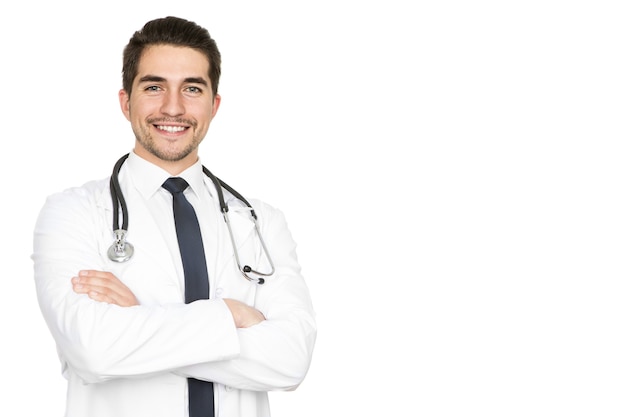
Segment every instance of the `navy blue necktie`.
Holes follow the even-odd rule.
[[[168,179],[162,186],[173,195],[173,209],[177,235],[184,271],[185,283],[185,302],[190,303],[197,300],[209,298],[209,282],[203,244],[199,225],[195,211],[182,192],[188,187],[188,183],[182,178],[174,177]],[[188,377],[189,395],[189,417],[214,417],[214,405],[213,386],[212,382],[203,381]]]

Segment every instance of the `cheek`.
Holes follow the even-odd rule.
[[[140,99],[136,99],[129,102],[128,111],[131,119],[137,120],[141,120],[145,119],[149,117],[154,117],[160,114],[161,105],[158,101],[154,100]]]
[[[188,111],[186,115],[190,119],[196,120],[198,130],[206,132],[213,118],[213,116],[211,112],[212,110],[207,111],[206,107],[195,111]]]

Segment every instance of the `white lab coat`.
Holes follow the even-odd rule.
[[[217,415],[224,417],[257,417],[270,416],[267,391],[293,389],[301,383],[309,368],[316,335],[315,318],[307,287],[301,275],[293,241],[281,212],[259,201],[250,201],[260,219],[260,228],[276,267],[276,273],[261,286],[246,281],[236,269],[228,230],[217,206],[210,208],[217,233],[218,250],[213,262],[208,263],[212,299],[185,304],[183,290],[176,275],[173,258],[151,214],[122,167],[120,181],[129,209],[129,240],[135,247],[134,257],[126,263],[114,263],[107,258],[107,251],[112,243],[112,207],[108,179],[94,182],[48,197],[35,227],[33,258],[38,299],[44,318],[56,342],[63,374],[68,380],[67,417],[183,417],[187,416],[186,377],[214,381]],[[133,291],[141,306],[121,307],[95,301],[73,292],[70,280],[81,268],[111,271]],[[246,208],[225,191],[242,263],[255,259],[261,271],[267,270]],[[247,329],[236,329],[229,311],[222,298],[238,299],[259,309],[268,320]],[[206,177],[205,184],[210,193],[216,193],[212,182]]]

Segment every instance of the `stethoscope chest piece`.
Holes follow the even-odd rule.
[[[128,261],[132,257],[134,253],[134,249],[133,245],[126,241],[126,231],[119,229],[114,231],[115,235],[115,241],[110,247],[107,253],[110,260],[115,262],[122,263]]]

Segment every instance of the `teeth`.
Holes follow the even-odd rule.
[[[160,126],[160,125],[156,127],[160,130],[161,130],[173,133],[175,132],[179,132],[185,130],[185,127],[177,126]]]

